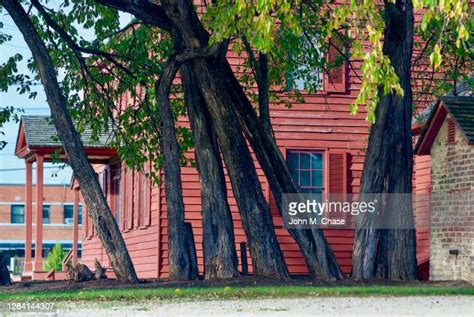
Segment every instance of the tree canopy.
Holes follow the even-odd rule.
[[[89,125],[97,132],[107,128],[111,121],[116,132],[113,145],[119,149],[121,157],[129,165],[139,169],[148,158],[159,168],[162,161],[156,154],[158,130],[151,119],[157,112],[153,84],[173,50],[169,32],[134,18],[126,25],[121,24],[119,11],[92,1],[65,1],[56,7],[52,2],[33,0],[29,12],[48,47],[53,60],[63,75],[62,86],[68,98],[71,113],[80,126]],[[205,2],[195,10],[202,13],[201,18],[211,36],[210,44],[231,40],[231,48],[238,54],[246,56],[255,52],[265,53],[269,59],[269,76],[267,88],[270,92],[270,100],[290,107],[292,101],[301,100],[298,91],[282,96],[289,78],[303,79],[307,91],[315,91],[321,86],[321,73],[346,61],[351,64],[360,59],[360,92],[350,108],[350,113],[357,113],[361,105],[366,107],[368,121],[375,122],[374,112],[379,99],[378,86],[382,86],[384,94],[392,91],[403,94],[390,61],[382,52],[384,20],[382,14],[384,6],[373,1],[348,1],[347,6],[324,1],[239,1]],[[424,46],[416,62],[424,65],[424,70],[432,74],[441,67],[444,75],[427,77],[425,88],[440,94],[451,87],[449,83],[458,80],[472,64],[472,10],[467,0],[438,1],[418,0],[413,3],[422,16],[416,35]],[[17,72],[16,63],[22,60],[22,55],[16,52],[1,68],[0,90],[6,91],[14,84],[18,86],[19,93],[28,93],[32,99],[36,96],[31,82],[38,79]],[[251,60],[246,60],[239,78],[252,101],[259,101],[255,88],[256,78]],[[174,116],[185,115],[182,91],[178,84],[172,88]],[[183,153],[193,145],[189,130],[179,127],[177,131]],[[327,38],[338,38],[340,56],[336,62],[329,62],[326,58],[329,45],[336,45]],[[3,44],[11,38],[3,29],[0,39]],[[28,67],[35,75],[36,67],[32,61],[28,61]],[[6,107],[2,111],[6,116],[13,109]],[[183,155],[182,164],[190,163]],[[430,57],[428,66],[424,57]],[[453,59],[455,67],[444,67],[452,64]]]

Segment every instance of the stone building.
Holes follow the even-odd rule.
[[[421,155],[429,155],[431,159],[431,177],[430,232],[430,280],[464,280],[474,283],[474,96],[470,90],[465,87],[464,91],[460,92],[455,96],[444,96],[433,109],[416,147],[416,154]]]

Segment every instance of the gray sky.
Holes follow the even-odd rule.
[[[2,130],[6,135],[0,136],[0,140],[5,140],[9,144],[2,150],[0,150],[0,184],[23,184],[25,181],[25,165],[24,160],[19,159],[14,156],[14,152],[18,129],[19,124],[12,122],[8,122]],[[32,56],[21,34],[8,14],[3,10],[0,14],[0,20],[4,26],[2,32],[9,34],[13,37],[11,41],[0,45],[0,64],[2,64],[11,56],[17,53],[23,54],[23,60],[19,65],[18,73],[31,74],[26,66],[26,61]],[[16,87],[10,87],[8,93],[0,92],[0,107],[11,106],[24,109],[23,115],[49,115],[50,113],[42,85],[40,83],[32,88],[39,93],[35,99],[29,99],[27,94],[21,95],[16,91]],[[45,163],[44,178],[44,184],[69,184],[72,174],[71,168],[67,168],[60,170],[58,164]],[[130,15],[122,15],[121,18],[123,26],[131,20]],[[84,30],[82,35],[86,38],[88,32]],[[33,179],[37,178],[34,170]]]

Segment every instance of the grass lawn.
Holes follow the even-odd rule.
[[[308,286],[256,286],[240,287],[195,287],[173,288],[160,287],[152,288],[128,288],[96,289],[40,291],[29,291],[18,293],[0,293],[0,301],[101,301],[120,300],[131,301],[153,299],[179,299],[186,300],[203,299],[243,299],[264,298],[330,296],[382,296],[447,295],[474,295],[474,287],[441,287],[419,286],[338,286],[330,287]]]

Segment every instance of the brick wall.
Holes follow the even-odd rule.
[[[430,280],[465,280],[474,283],[474,146],[468,145],[459,128],[455,128],[454,140],[448,141],[448,117],[443,124],[437,136],[431,149],[431,180],[432,188],[430,266]]]
[[[43,240],[47,242],[64,241],[72,242],[72,225],[68,225],[64,224],[64,204],[73,205],[73,191],[67,186],[51,186],[45,185],[44,190],[43,205],[50,205],[50,224],[43,224]],[[25,224],[11,224],[11,205],[17,204],[20,205],[25,205],[25,189],[24,185],[0,185],[0,242],[5,243],[9,241],[20,241],[24,242],[25,234]],[[33,186],[33,241],[35,234],[35,211],[36,193],[35,186]]]

